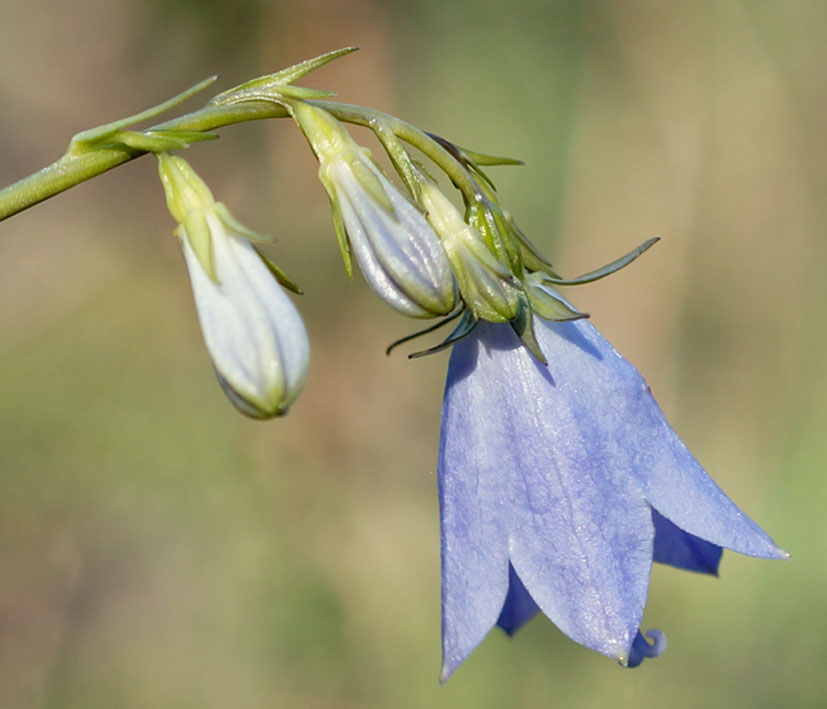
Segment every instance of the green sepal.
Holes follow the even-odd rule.
[[[198,260],[207,275],[214,283],[219,284],[214,262],[211,232],[203,209],[192,210],[186,214],[175,232],[181,238],[186,238]]]
[[[124,128],[155,117],[177,106],[193,95],[201,91],[213,83],[218,77],[213,75],[166,101],[160,104],[128,117],[80,132],[71,139],[66,154],[78,155],[97,148],[110,142],[112,138]]]
[[[536,338],[533,327],[533,316],[531,308],[527,299],[523,298],[516,318],[510,322],[511,326],[529,351],[538,361],[547,366],[548,362]]]
[[[370,127],[377,137],[391,160],[395,169],[402,179],[415,200],[419,200],[421,192],[416,166],[402,142],[384,120],[378,119],[370,122]]]
[[[486,244],[500,261],[507,264],[509,260],[502,241],[499,237],[497,231],[484,206],[478,203],[469,204],[465,216],[465,221],[479,233]]]
[[[470,206],[468,217],[466,221],[477,229],[499,260],[506,264],[513,274],[520,276],[523,271],[523,263],[519,247],[513,238],[512,232],[503,212],[496,203],[486,199],[483,204],[475,204]]]
[[[385,353],[389,356],[394,349],[400,345],[419,337],[434,331],[440,328],[454,320],[464,313],[463,309],[449,315],[438,322],[426,328],[403,337],[393,342],[386,348]]]
[[[271,273],[282,286],[298,295],[303,295],[302,289],[280,268],[272,261],[260,251],[253,246],[255,252],[261,259]]]
[[[562,298],[540,287],[527,284],[526,293],[533,311],[541,318],[551,321],[568,321],[581,319],[589,317],[588,314],[578,311],[569,306]]]
[[[325,178],[323,169],[319,169],[319,178],[328,195],[331,206],[332,216],[335,232],[347,275],[351,281],[353,278],[353,266],[349,240],[334,186]]]
[[[491,235],[494,250],[500,260],[507,264],[515,276],[521,277],[524,270],[521,251],[519,244],[512,229],[512,220],[510,214],[499,205],[493,187],[484,181],[477,182],[483,195],[483,199],[477,206],[482,212],[483,217]]]
[[[241,237],[248,241],[255,243],[273,243],[273,237],[255,232],[251,230],[241,223],[232,215],[224,204],[220,202],[213,203],[213,209],[219,218],[226,227],[237,236]]]
[[[348,164],[355,178],[360,185],[380,207],[396,218],[396,214],[391,200],[376,174],[367,166],[363,160],[357,159],[349,159]],[[368,149],[360,149],[368,160],[373,160]]]
[[[468,309],[462,312],[462,318],[455,329],[451,333],[443,342],[431,348],[409,354],[407,358],[412,359],[418,358],[437,353],[446,349],[468,335],[479,322]]]
[[[568,286],[577,285],[588,283],[601,279],[627,266],[660,240],[660,237],[653,237],[618,259],[596,270],[587,273],[572,279],[566,279],[551,275],[545,276],[543,280],[554,285]]]
[[[271,89],[277,87],[281,90],[298,79],[339,57],[355,52],[359,47],[350,46],[327,53],[299,63],[275,73],[253,79],[221,93],[211,99],[208,105],[220,105],[237,102],[241,100],[249,100],[249,96],[245,97],[244,94],[256,93],[261,89]]]
[[[467,164],[467,168],[470,170],[487,185],[492,192],[496,192],[496,186],[486,173],[478,166],[472,162]]]

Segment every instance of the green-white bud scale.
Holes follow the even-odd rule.
[[[181,223],[175,233],[179,238],[187,265],[202,333],[219,381],[230,399],[243,413],[256,418],[268,418],[284,414],[300,393],[306,379],[309,362],[309,341],[304,325],[295,307],[278,282],[274,272],[248,241],[254,235],[235,221],[223,205],[215,202],[208,188],[183,159],[165,154],[159,154],[159,171],[171,213]]]

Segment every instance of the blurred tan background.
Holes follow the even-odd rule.
[[[300,302],[314,345],[309,386],[287,419],[261,424],[238,417],[217,386],[201,341],[185,271],[150,158],[133,162],[0,225],[0,707],[564,707],[611,706],[734,707],[822,706],[827,692],[823,670],[827,642],[825,473],[827,411],[825,86],[827,5],[817,0],[681,2],[478,2],[134,0],[115,1],[0,0],[0,182],[8,184],[60,156],[72,133],[154,105],[211,73],[221,73],[220,89],[337,47],[356,43],[361,51],[322,70],[304,83],[337,91],[341,99],[389,111],[477,150],[523,157],[527,165],[494,172],[504,204],[564,273],[572,275],[603,265],[654,234],[664,241],[614,278],[567,293],[646,376],[674,425],[721,486],[794,556],[791,564],[763,562],[726,552],[718,580],[660,567],[654,571],[644,626],[664,629],[671,645],[664,657],[629,672],[569,641],[541,616],[511,640],[495,630],[443,689],[439,687],[439,556],[435,466],[445,354],[413,362],[382,351],[411,327],[344,274],[314,162],[303,140],[287,121],[227,127],[218,143],[195,146],[187,156],[241,222],[278,238],[270,254],[307,290]]]

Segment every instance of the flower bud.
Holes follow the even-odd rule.
[[[208,188],[184,160],[165,154],[159,154],[159,171],[171,213],[181,223],[176,230],[188,268],[201,329],[220,384],[232,402],[242,413],[255,418],[267,418],[284,414],[299,394],[305,382],[309,361],[309,343],[304,325],[296,309],[278,281],[285,282],[285,277],[262,257],[249,242],[255,235],[236,222],[223,205],[215,202]]]
[[[369,151],[356,144],[341,124],[326,111],[302,102],[290,106],[293,116],[307,137],[320,163],[319,176],[329,195],[334,213],[334,220],[346,266],[350,272],[351,250],[368,284],[390,306],[410,317],[427,318],[448,314],[456,303],[456,287],[450,264],[436,234],[420,211],[391,183],[373,161]]]
[[[455,275],[463,301],[476,318],[493,322],[507,322],[516,319],[520,306],[520,289],[509,269],[495,257],[478,232],[464,221],[460,212],[436,185],[426,180],[421,186],[421,200],[428,213],[428,219],[441,240]]]

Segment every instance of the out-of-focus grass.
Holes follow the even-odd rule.
[[[540,617],[510,641],[495,631],[443,688],[438,687],[439,647],[438,521],[434,473],[444,356],[411,362],[382,354],[384,345],[410,328],[343,275],[315,166],[305,143],[288,123],[227,128],[220,143],[194,147],[190,158],[241,221],[279,238],[271,253],[308,291],[300,302],[315,349],[308,388],[287,419],[263,424],[242,420],[222,398],[201,345],[185,274],[150,159],[140,160],[0,225],[0,706],[7,707],[452,707],[641,705],[668,700],[671,706],[819,706],[826,692],[819,661],[827,651],[824,536],[827,374],[825,363],[825,255],[824,33],[827,10],[819,3],[525,2],[518,8],[485,2],[253,3],[73,3],[65,8],[38,0],[5,0],[0,25],[2,182],[11,182],[59,155],[71,133],[149,106],[216,70],[228,85],[338,46],[357,43],[363,50],[307,82],[398,114],[475,149],[523,157],[528,165],[494,172],[504,203],[563,272],[574,274],[602,264],[656,233],[664,241],[626,272],[569,294],[645,374],[676,427],[723,487],[794,555],[789,565],[725,555],[721,580],[656,568],[645,623],[667,631],[671,648],[662,658],[629,672],[570,642]]]

